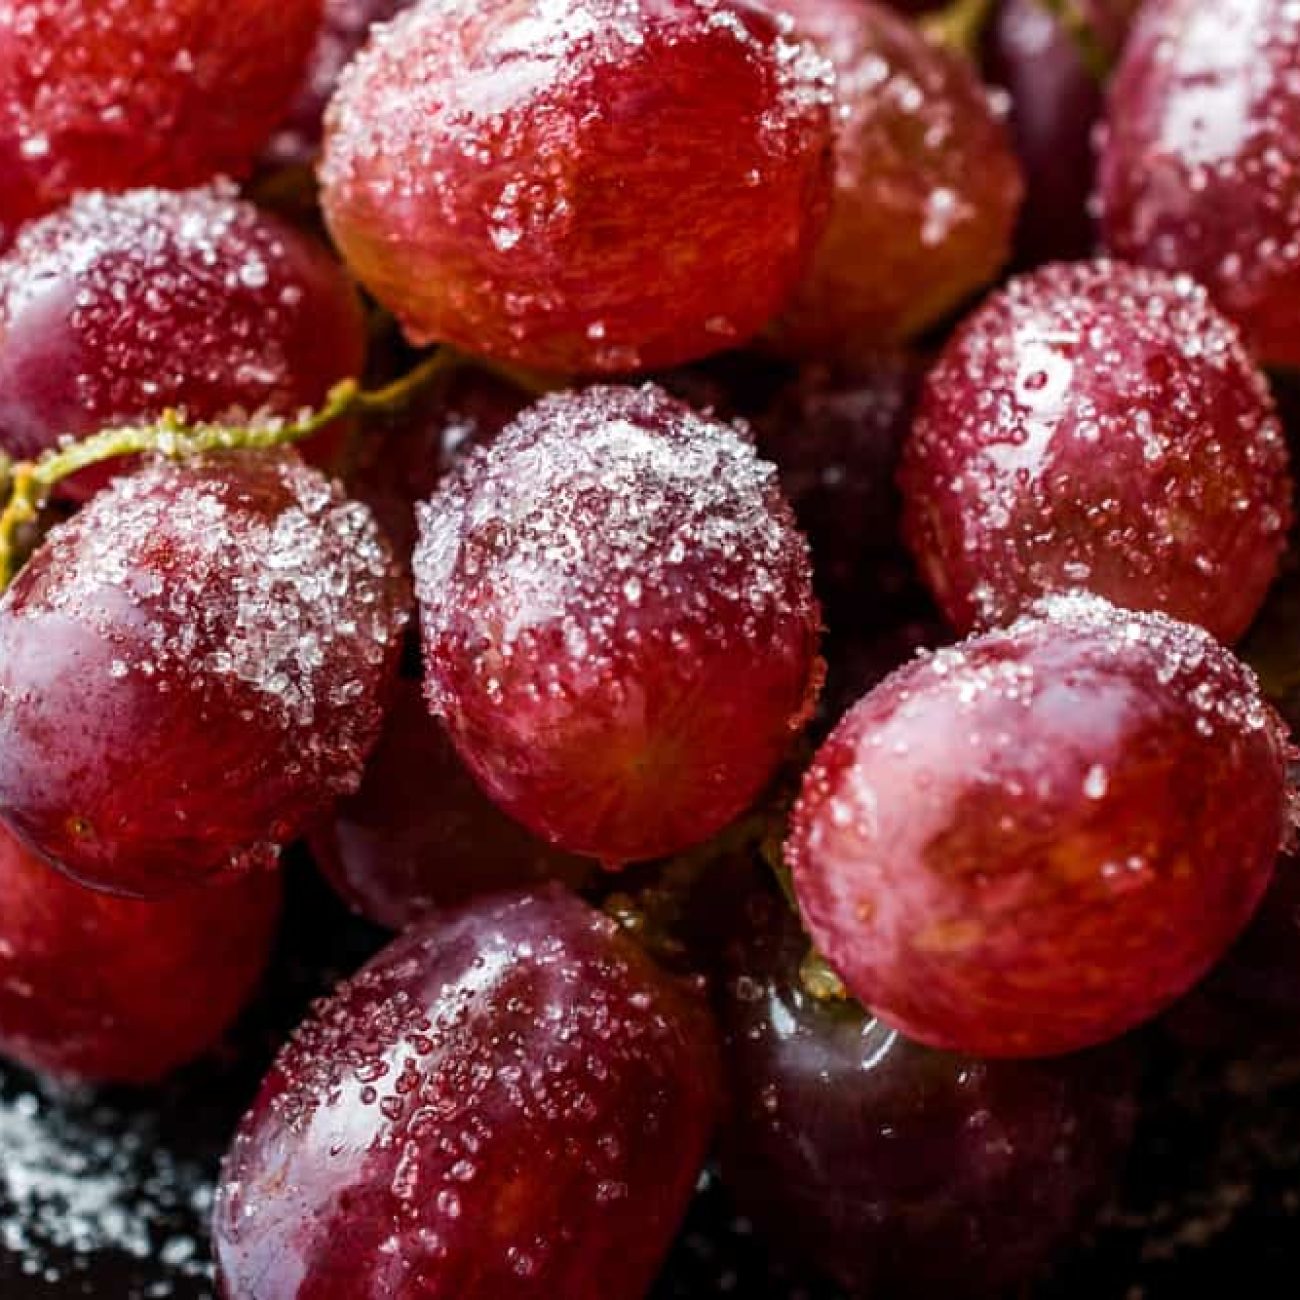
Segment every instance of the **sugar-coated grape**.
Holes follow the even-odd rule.
[[[853,708],[819,752],[803,786],[788,846],[801,907],[817,945],[859,999],[890,1024],[931,1045],[990,1057],[1066,1053],[1117,1036],[1166,1007],[1206,972],[1244,928],[1267,885],[1283,839],[1287,810],[1284,732],[1249,671],[1204,632],[1161,615],[1121,611],[1094,596],[1049,597],[1036,617],[919,660],[891,676]]]
[[[558,889],[550,893],[492,899],[409,931],[318,1008],[282,1053],[234,1141],[218,1192],[214,1236],[223,1294],[235,1300],[348,1300],[381,1296],[399,1300],[508,1300],[525,1297],[601,1300],[645,1295],[689,1198],[711,1134],[718,1093],[716,1049],[707,1011],[605,918]]]
[[[150,185],[181,189],[223,174],[245,173],[292,99],[322,19],[320,0],[0,0],[0,246],[22,221],[52,210],[82,190],[121,190]]]
[[[725,1072],[732,1106],[723,1141],[723,1173],[737,1200],[767,1241],[833,1277],[855,1296],[951,1297],[955,1300],[988,1300],[1029,1282],[1076,1234],[1109,1194],[1127,1151],[1135,1113],[1135,1053],[1126,1045],[1048,1062],[986,1061],[944,1054],[913,1043],[850,1003],[819,1003],[803,991],[798,974],[808,943],[789,908],[762,895],[738,912],[719,995]]]
[[[935,322],[995,276],[1008,257],[1023,185],[1003,120],[967,60],[926,39],[912,23],[871,0],[772,0],[772,8],[788,12],[836,67],[839,114],[834,186],[829,223],[810,271],[776,329],[776,345],[783,350],[817,357],[852,354],[861,346],[912,336]]]
[[[344,75],[328,116],[321,176],[325,217],[350,266],[418,342],[445,341],[484,355],[551,372],[622,372],[666,366],[715,352],[757,333],[790,295],[821,229],[830,184],[829,70],[747,0],[457,0],[415,7],[382,30]]]
[[[1095,247],[1096,234],[1088,203],[1094,175],[1093,133],[1103,110],[1103,82],[1082,56],[1080,40],[1042,0],[1005,0],[996,8],[988,36],[987,66],[991,81],[1007,90],[1011,103],[1010,122],[1027,187],[1016,240],[1020,258],[1028,264],[1087,256]],[[1137,0],[1071,0],[1069,11],[1086,26],[1087,38],[1100,57],[1118,54]]]
[[[384,418],[372,420],[358,446],[346,479],[350,494],[370,506],[402,563],[408,563],[417,538],[416,505],[433,494],[444,476],[475,448],[487,445],[533,398],[521,389],[477,366],[457,367],[444,381],[416,394],[408,405]]]
[[[346,900],[371,920],[397,930],[424,914],[485,894],[555,879],[577,886],[592,874],[591,860],[564,855],[526,832],[488,800],[458,758],[441,725],[427,713],[418,683],[401,681],[358,792],[341,800],[332,815],[311,834],[311,847],[322,870]]]
[[[1109,261],[1053,265],[1016,281],[984,303],[958,331],[927,380],[902,470],[908,536],[923,573],[946,614],[959,630],[1006,621],[1047,591],[1079,586],[1128,607],[1159,610],[1204,626],[1225,642],[1241,636],[1260,607],[1276,571],[1291,516],[1288,454],[1266,381],[1244,350],[1237,331],[1190,279]]]
[[[357,296],[336,263],[314,242],[220,186],[177,193],[154,190],[80,196],[67,208],[28,226],[0,265],[0,446],[14,457],[33,457],[68,436],[76,437],[180,407],[193,419],[238,418],[264,412],[288,416],[322,401],[332,383],[360,372],[365,356],[365,326]],[[81,496],[106,481],[110,472],[94,470],[74,479],[74,492]]]
[[[914,359],[902,353],[859,358],[851,364],[807,366],[786,386],[756,424],[758,450],[776,465],[782,486],[811,545],[815,585],[833,624],[866,622],[909,581],[910,567],[898,536],[901,511],[894,479],[911,419],[921,371]]]
[[[1150,0],[1142,6],[1111,87],[1106,127],[1100,148],[1099,189],[1106,246],[1121,257],[1191,274],[1208,288],[1218,305],[1241,326],[1253,350],[1265,362],[1281,366],[1300,366],[1300,82],[1294,72],[1300,60],[1300,23],[1291,0]]]
[[[388,20],[412,4],[414,0],[323,0],[323,23],[289,114],[269,141],[264,157],[272,165],[307,166],[315,159],[321,140],[325,110],[343,70],[361,48],[375,25]]]
[[[238,453],[154,464],[115,482],[49,535],[0,601],[0,814],[37,850],[83,881],[116,892],[150,897],[223,869],[264,863],[313,816],[359,783],[364,759],[376,736],[405,617],[405,596],[372,516],[295,458]]]
[[[153,1081],[201,1053],[216,1041],[253,990],[267,961],[279,914],[281,889],[278,872],[259,873],[190,890],[156,903],[116,898],[69,881],[31,853],[0,824],[0,886],[5,902],[0,918],[0,1053],[34,1070],[64,1078],[138,1083]]]
[[[638,389],[603,387],[549,397],[523,413],[487,450],[470,459],[424,509],[415,566],[430,705],[486,791],[520,822],[567,850],[617,863],[663,855],[701,842],[746,808],[766,782],[809,711],[817,675],[818,608],[812,594],[807,549],[769,467],[737,432],[646,385]]]

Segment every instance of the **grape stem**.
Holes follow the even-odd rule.
[[[922,20],[921,27],[931,40],[969,58],[976,57],[980,40],[992,13],[995,0],[952,0],[945,8]]]
[[[463,362],[452,349],[439,349],[402,377],[381,388],[365,392],[354,378],[337,383],[319,409],[301,415],[295,420],[274,419],[245,427],[206,423],[187,423],[176,411],[166,411],[157,422],[106,429],[83,440],[52,449],[35,460],[0,464],[9,497],[0,515],[0,592],[9,587],[19,564],[19,536],[25,525],[36,524],[56,484],[86,468],[125,456],[148,453],[178,459],[214,452],[276,449],[304,441],[341,418],[386,414],[402,408],[438,377]]]

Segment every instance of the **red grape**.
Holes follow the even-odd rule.
[[[342,72],[362,47],[374,26],[389,19],[412,4],[414,0],[323,0],[323,24],[307,64],[306,73],[287,117],[270,140],[264,158],[272,165],[306,166],[314,160],[321,141],[324,113]]]
[[[1049,597],[1035,617],[913,663],[887,679],[850,712],[817,755],[795,813],[789,846],[799,900],[814,940],[857,998],[891,1025],[930,1045],[988,1056],[1035,1056],[1067,1052],[1115,1037],[1169,1005],[1208,970],[1243,929],[1266,887],[1283,839],[1287,800],[1284,732],[1250,672],[1201,630],[1159,615],[1123,612],[1093,596]]]
[[[246,172],[275,124],[287,110],[321,22],[320,0],[0,0],[0,227],[12,230],[24,220],[54,209],[82,190],[122,190],[149,184],[178,189],[221,175]]]
[[[324,478],[295,459],[244,454],[151,464],[102,491],[81,512],[52,531],[0,602],[0,813],[25,840],[76,878],[114,892],[153,897],[222,869],[266,863],[309,819],[359,783],[400,645],[405,600],[390,555],[365,507],[344,501]]]
[[[116,898],[71,882],[34,856],[0,824],[0,886],[6,903],[0,915],[0,1054],[40,1072],[86,1080],[143,1083],[157,1079],[211,1047],[239,1011],[258,982],[268,958],[280,910],[281,884],[278,872],[257,873],[186,891],[156,903]]]
[[[757,333],[787,299],[820,232],[829,182],[829,73],[821,59],[782,35],[775,21],[743,0],[706,4],[696,0],[498,0],[475,6],[457,2],[416,6],[383,30],[345,74],[329,112],[321,177],[325,218],[350,265],[417,343],[442,340],[491,357],[551,372],[619,372],[665,366],[717,351]]]
[[[977,310],[949,344],[927,382],[902,470],[907,532],[921,569],[945,613],[959,630],[1006,621],[1046,591],[1080,586],[1131,608],[1159,610],[1206,627],[1224,642],[1239,638],[1256,614],[1275,575],[1289,523],[1291,489],[1287,450],[1266,382],[1244,350],[1237,332],[1189,279],[1111,262],[1054,265],[1014,282]]]
[[[773,0],[774,7],[788,12],[835,66],[840,108],[835,180],[829,224],[809,274],[776,329],[776,343],[784,351],[817,357],[853,354],[863,346],[908,337],[930,326],[996,275],[1007,259],[1023,186],[1005,126],[968,60],[927,40],[911,22],[868,0]]]
[[[219,187],[178,193],[144,190],[117,196],[84,195],[64,210],[30,225],[0,264],[0,445],[14,457],[34,457],[67,436],[80,437],[106,426],[159,416],[166,408],[184,408],[192,419],[243,418],[260,411],[289,416],[320,402],[335,381],[358,374],[365,359],[365,323],[354,291],[336,264],[313,241],[237,198],[231,189]],[[80,496],[107,481],[111,471],[97,469],[71,481]]]
[[[527,827],[565,849],[617,863],[666,855],[704,840],[747,807],[770,776],[809,711],[817,676],[818,609],[812,594],[807,551],[770,468],[736,432],[647,385],[639,389],[598,387],[545,399],[521,415],[486,451],[470,459],[423,511],[421,541],[415,560],[430,707],[445,719],[451,739],[488,794]]]
[[[900,504],[895,482],[898,460],[911,421],[920,375],[919,365],[905,354],[884,354],[857,359],[852,364],[806,366],[756,422],[758,450],[777,466],[780,482],[811,545],[815,586],[834,623],[868,623],[910,582],[910,566],[899,538]]]
[[[1126,259],[1189,273],[1207,287],[1219,307],[1241,326],[1251,347],[1264,362],[1280,366],[1300,366],[1300,85],[1294,72],[1300,60],[1300,27],[1292,0],[1150,0],[1142,7],[1111,88],[1106,128],[1100,148],[1099,189],[1106,246]]]
[[[590,860],[566,856],[528,834],[487,799],[457,757],[441,725],[427,714],[417,683],[402,680],[357,794],[342,799],[330,818],[313,832],[310,845],[320,867],[346,900],[373,921],[396,930],[434,909],[458,904],[476,896],[556,878],[576,886],[591,876]]]
[[[234,1141],[218,1192],[214,1234],[223,1295],[264,1300],[356,1300],[360,1297],[426,1297],[430,1300],[507,1300],[522,1296],[590,1300],[643,1296],[653,1278],[695,1183],[713,1124],[718,1086],[713,1030],[702,1007],[603,917],[559,891],[494,899],[408,932],[316,1010],[278,1059]]]
[[[808,943],[791,911],[774,899],[759,896],[737,912],[720,1001],[724,1035],[723,1054],[732,1105],[723,1141],[723,1172],[735,1196],[767,1240],[828,1273],[855,1295],[987,1299],[1027,1283],[1073,1237],[1109,1194],[1129,1144],[1135,1113],[1133,1052],[1125,1046],[1048,1062],[991,1062],[943,1054],[910,1042],[851,1003],[818,1003],[804,992],[798,975]]]
[[[1082,57],[1079,37],[1071,32],[1042,0],[1006,0],[997,7],[989,33],[987,65],[991,81],[1007,90],[1011,103],[1010,123],[1027,185],[1016,241],[1021,259],[1031,265],[1051,260],[1087,256],[1095,246],[1094,222],[1088,208],[1095,167],[1092,136],[1103,109],[1103,83]],[[1070,0],[1070,9],[1085,25],[1096,51],[1103,57],[1118,54],[1137,0]]]

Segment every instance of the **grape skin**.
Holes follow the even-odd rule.
[[[355,788],[379,727],[405,620],[406,594],[371,515],[293,457],[230,452],[178,463],[159,461],[113,483],[79,513],[53,530],[0,601],[0,814],[30,845],[78,879],[116,893],[155,898],[213,873],[274,863],[277,850],[340,795]]]
[[[0,1054],[33,1070],[64,1080],[143,1084],[154,1082],[212,1046],[252,993],[268,960],[280,911],[281,884],[278,872],[257,873],[187,891],[155,904],[116,898],[71,882],[36,857],[0,824],[0,887],[6,904],[0,914]]]
[[[310,834],[311,848],[319,866],[344,899],[372,921],[398,931],[420,917],[483,895],[557,879],[575,887],[588,881],[595,864],[559,852],[524,831],[485,796],[458,758],[440,723],[428,715],[418,682],[401,680],[388,710],[384,727],[357,792],[340,800],[329,817]]]
[[[1228,643],[1240,637],[1255,617],[1276,574],[1292,514],[1289,455],[1266,380],[1243,348],[1239,334],[1188,278],[1101,260],[1045,267],[991,296],[960,328],[927,378],[901,471],[907,539],[935,597],[959,632],[1005,622],[1048,591],[1082,587],[1127,607],[1158,610],[1201,625]]]
[[[1291,0],[1153,0],[1143,5],[1110,88],[1106,126],[1101,138],[1098,189],[1106,248],[1126,259],[1192,275],[1208,289],[1218,306],[1239,325],[1260,361],[1278,367],[1300,366],[1300,92],[1294,72],[1300,57],[1300,29]]]
[[[1036,616],[916,661],[873,690],[841,722],[806,774],[787,847],[800,906],[815,942],[858,999],[891,1025],[932,1046],[984,1056],[1040,1056],[1074,1051],[1118,1036],[1171,1004],[1215,964],[1246,925],[1269,882],[1287,824],[1286,738],[1251,672],[1200,630],[1157,615],[1125,612],[1078,593],[1044,600]]]
[[[221,175],[245,175],[274,125],[288,108],[321,22],[321,0],[10,0],[2,0],[0,14],[0,249],[25,220],[51,211],[86,189],[117,191],[146,186],[182,189]]]
[[[430,1300],[511,1300],[516,1297],[604,1300],[646,1293],[698,1177],[719,1105],[718,1066],[713,1028],[704,1007],[605,918],[559,890],[485,900],[410,930],[318,1007],[275,1062],[226,1159],[215,1209],[215,1248],[224,1296],[265,1300],[356,1300],[358,1296],[426,1297]]]
[[[1007,260],[1024,187],[1001,113],[965,58],[928,41],[912,23],[871,0],[781,0],[772,7],[788,14],[835,67],[838,113],[834,186],[829,221],[811,268],[772,332],[771,343],[780,352],[810,359],[851,358],[872,347],[913,337],[938,321],[996,275]]]
[[[525,412],[485,451],[472,456],[423,509],[415,567],[429,702],[464,760],[493,800],[530,829],[563,849],[616,864],[667,855],[703,841],[752,804],[808,715],[820,680],[816,654],[820,617],[812,592],[807,547],[768,467],[739,433],[647,385],[639,389],[600,387],[548,397]]]
[[[321,175],[323,211],[335,240],[361,281],[397,316],[413,343],[443,341],[493,359],[552,373],[625,373],[671,365],[722,350],[757,334],[789,296],[821,230],[830,183],[829,70],[811,51],[785,38],[771,18],[743,0],[717,5],[698,0],[495,0],[485,5],[456,2],[410,9],[381,31],[347,72],[329,109]]]
[[[850,1002],[818,1003],[803,990],[798,974],[808,943],[792,911],[772,896],[756,895],[733,912],[718,1002],[731,1107],[721,1140],[723,1175],[739,1204],[771,1246],[833,1277],[854,1296],[935,1296],[981,1300],[1024,1286],[1079,1233],[1110,1191],[1128,1149],[1136,1115],[1136,1053],[1128,1044],[1055,1061],[996,1062],[940,1053],[911,1042]]]
[[[316,242],[238,198],[232,187],[223,185],[176,193],[149,189],[119,195],[85,194],[61,211],[29,225],[0,265],[0,446],[15,458],[33,458],[67,438],[80,438],[110,426],[156,419],[169,409],[184,410],[191,420],[246,420],[255,415],[292,416],[323,401],[333,384],[359,374],[366,358],[365,322],[357,295],[342,270]],[[88,470],[61,485],[62,493],[83,499],[121,468]],[[328,456],[334,442],[326,433],[312,440],[311,449]]]

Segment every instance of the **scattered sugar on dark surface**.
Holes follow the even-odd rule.
[[[0,1296],[14,1300],[213,1300],[205,1227],[218,1160],[236,1118],[250,1099],[276,1042],[298,1019],[310,999],[360,963],[384,941],[380,932],[349,916],[306,871],[292,872],[290,917],[266,993],[218,1057],[184,1073],[156,1094],[61,1093],[43,1088],[17,1070],[0,1071]],[[1175,1053],[1155,1040],[1145,1117],[1126,1188],[1092,1244],[1067,1260],[1028,1300],[1184,1300],[1189,1294],[1243,1294],[1259,1300],[1294,1296],[1294,1241],[1300,1225],[1300,1057],[1214,1064]],[[735,1216],[716,1177],[707,1173],[653,1300],[843,1300],[832,1288],[788,1274],[769,1262],[748,1224]]]

